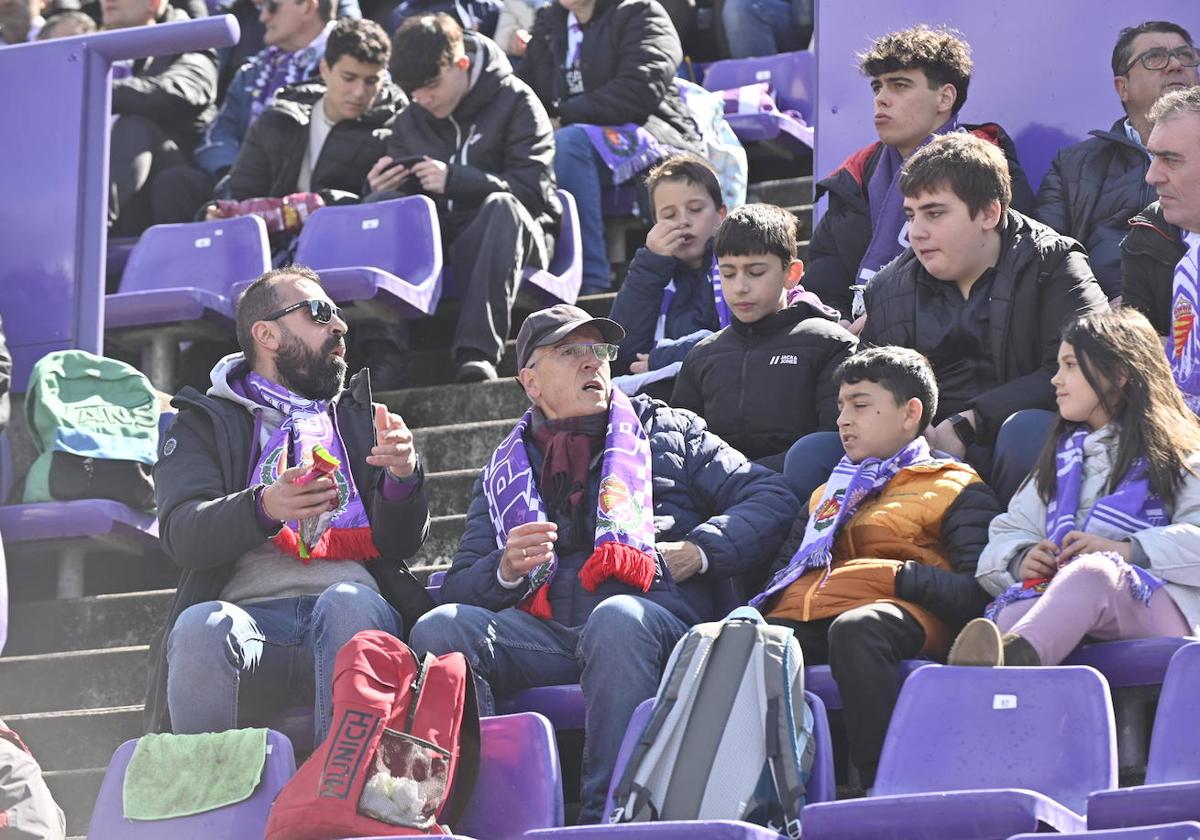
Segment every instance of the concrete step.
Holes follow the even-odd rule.
[[[511,377],[490,382],[459,385],[455,384],[415,388],[381,393],[376,397],[388,406],[389,410],[402,416],[409,427],[413,429],[443,425],[450,421],[457,423],[471,423],[519,416],[531,405],[518,382]]]
[[[414,431],[415,445],[427,471],[432,472],[481,468],[495,449],[517,422],[518,416],[509,418],[451,425],[425,427]]]
[[[144,701],[145,693],[148,645],[133,645],[113,648],[23,656],[0,659],[0,718],[14,715],[135,705]]]
[[[10,605],[9,636],[4,650],[7,657],[147,644],[162,625],[174,595],[174,589],[159,590],[89,597],[67,600],[37,601]]]
[[[775,204],[783,206],[811,205],[813,198],[813,177],[804,177],[764,181],[748,184],[747,201],[753,203],[758,202]]]
[[[66,817],[68,835],[86,835],[91,815],[98,795],[105,771],[104,767],[46,772],[44,777],[54,799],[63,810]]]
[[[480,472],[479,467],[431,474],[427,476],[428,490],[430,500],[431,516],[436,517],[464,514],[469,506],[473,485]]]
[[[420,580],[425,580],[432,571],[448,568],[456,551],[465,526],[466,515],[458,515],[433,517],[429,534],[424,544],[415,557],[409,560],[409,566]]]
[[[67,770],[83,767],[106,766],[117,747],[126,740],[139,737],[144,733],[142,722],[143,705],[131,705],[118,707],[5,716],[5,723],[22,737],[44,770]]]

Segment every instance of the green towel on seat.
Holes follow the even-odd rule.
[[[140,738],[126,770],[123,791],[124,815],[129,820],[162,820],[193,815],[239,802],[249,797],[257,787],[265,764],[267,731],[264,727],[191,735],[151,734]]]

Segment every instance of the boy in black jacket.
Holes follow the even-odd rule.
[[[613,383],[629,394],[641,391],[666,399],[682,360],[696,343],[729,324],[729,312],[716,301],[721,298],[719,283],[714,283],[716,267],[710,244],[726,213],[718,176],[709,163],[693,154],[674,155],[652,169],[645,183],[656,222],[629,267],[609,315],[627,331],[612,369],[634,376],[617,376]]]
[[[836,428],[837,407],[833,371],[856,349],[857,339],[837,323],[837,313],[798,286],[804,266],[796,257],[795,218],[787,211],[770,204],[745,205],[733,211],[717,230],[714,247],[724,302],[733,316],[729,326],[697,344],[684,360],[670,404],[695,411],[706,419],[711,430],[752,459],[781,472],[786,451],[803,434]]]

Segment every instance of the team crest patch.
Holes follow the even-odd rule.
[[[1195,312],[1190,300],[1181,296],[1176,302],[1173,313],[1173,337],[1174,343],[1173,354],[1177,359],[1181,354],[1189,339],[1194,327]]]
[[[817,532],[823,531],[834,523],[843,505],[845,490],[843,489],[835,492],[833,496],[822,503],[814,514],[814,527]]]
[[[602,480],[599,491],[599,527],[604,531],[629,534],[636,533],[642,522],[645,512],[624,481],[616,475],[609,475]]]
[[[604,140],[610,151],[618,157],[630,157],[637,151],[638,143],[636,132],[620,127],[609,126],[604,128],[603,133]]]

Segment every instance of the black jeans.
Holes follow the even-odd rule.
[[[150,185],[153,178],[169,167],[185,165],[186,161],[184,153],[159,125],[146,117],[134,114],[119,115],[113,124],[110,136],[110,174],[108,220],[110,236],[138,236],[154,222]]]
[[[850,759],[857,769],[864,789],[873,785],[883,743],[899,692],[896,669],[900,660],[917,657],[925,643],[925,633],[917,620],[900,606],[888,602],[857,607],[833,618],[802,622],[768,617],[769,623],[792,628],[802,649],[806,665],[829,664],[841,695]]]

